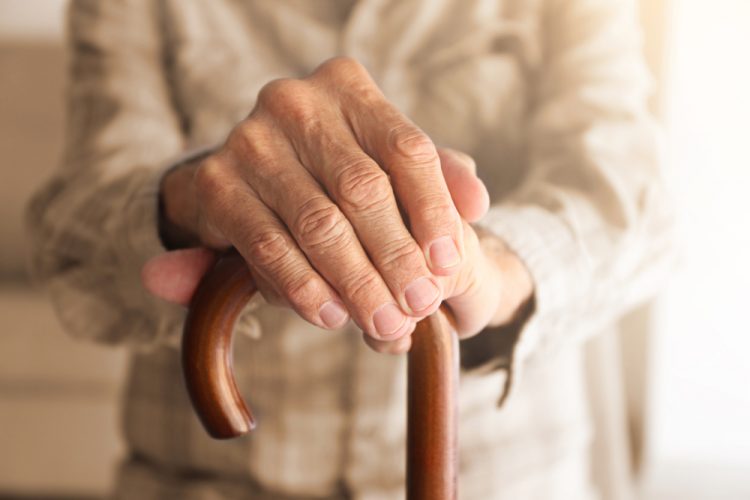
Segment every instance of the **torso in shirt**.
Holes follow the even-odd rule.
[[[197,147],[221,142],[233,125],[249,113],[262,86],[274,78],[304,76],[329,57],[347,54],[364,64],[384,93],[439,144],[472,154],[495,202],[519,184],[523,176],[526,117],[532,93],[529,81],[539,54],[537,1],[315,0],[201,1],[163,0],[166,71],[189,145]],[[168,466],[238,476],[249,475],[263,486],[274,491],[331,494],[344,482],[355,490],[399,491],[403,483],[404,401],[404,359],[370,353],[354,326],[335,333],[319,330],[285,310],[265,306],[256,312],[263,336],[258,341],[237,337],[235,367],[237,379],[261,422],[255,434],[232,442],[214,443],[205,436],[182,393],[176,354],[166,349],[155,354],[139,356],[133,370],[126,420],[131,446],[142,455]],[[493,464],[498,442],[505,442],[507,454],[524,440],[514,442],[509,436],[532,439],[524,408],[501,415],[496,407],[505,374],[498,372],[462,382],[463,467],[478,486],[493,470],[475,466],[484,460]],[[541,457],[510,459],[502,475],[520,474]],[[540,415],[536,426],[553,428],[562,416]],[[155,422],[165,429],[143,431]]]

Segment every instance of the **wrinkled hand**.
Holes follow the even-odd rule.
[[[305,79],[272,81],[260,92],[255,110],[234,128],[223,146],[198,164],[173,171],[164,178],[162,189],[166,219],[183,241],[216,249],[234,246],[248,262],[261,293],[269,302],[288,305],[311,323],[326,328],[339,328],[352,316],[374,349],[393,352],[408,348],[408,335],[418,320],[435,311],[444,298],[460,312],[470,297],[498,297],[498,293],[487,294],[474,278],[498,274],[485,266],[497,266],[496,259],[485,259],[476,236],[463,220],[476,221],[488,208],[488,192],[474,174],[473,163],[465,155],[436,148],[427,136],[386,100],[364,69],[351,59],[330,60]],[[166,299],[185,303],[214,257],[206,251],[159,257],[145,266],[142,280],[148,289]],[[479,328],[459,313],[459,322],[467,333]]]

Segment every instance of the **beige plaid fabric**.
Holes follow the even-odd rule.
[[[386,94],[439,143],[472,153],[491,192],[494,207],[480,225],[505,239],[527,264],[536,282],[537,310],[523,328],[487,331],[463,346],[465,370],[461,387],[461,499],[584,499],[593,494],[589,474],[590,428],[579,341],[606,328],[624,311],[653,292],[663,276],[668,256],[670,219],[659,178],[654,131],[645,106],[649,83],[642,63],[633,5],[625,0],[106,0],[72,1],[70,20],[72,59],[66,150],[58,173],[36,194],[29,211],[35,275],[45,284],[67,329],[76,337],[132,347],[133,361],[125,399],[124,428],[131,455],[121,468],[116,494],[120,499],[321,498],[391,499],[403,497],[404,359],[370,353],[352,327],[336,332],[318,331],[289,312],[258,303],[245,316],[239,329],[255,335],[237,337],[235,364],[238,380],[261,422],[255,434],[228,442],[210,441],[191,412],[181,380],[175,341],[185,312],[148,296],[139,285],[139,269],[145,260],[163,250],[156,231],[157,185],[163,172],[183,151],[219,142],[252,107],[258,90],[272,78],[305,74],[328,57],[343,53],[362,61]],[[510,387],[513,396],[497,404]]]

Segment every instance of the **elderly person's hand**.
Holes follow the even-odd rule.
[[[461,219],[476,220],[488,209],[488,192],[474,174],[472,161],[460,153],[437,149],[428,137],[387,101],[361,65],[349,59],[338,58],[326,62],[305,79],[272,81],[261,90],[254,111],[234,128],[222,147],[199,163],[171,171],[161,183],[167,234],[183,246],[197,244],[216,249],[234,246],[248,262],[261,293],[270,302],[288,305],[309,322],[324,328],[339,328],[351,317],[361,327],[369,344],[380,351],[400,352],[408,347],[409,334],[418,320],[435,311],[445,298],[456,313],[462,333],[476,333],[497,315],[502,279],[496,254],[488,259],[474,231]],[[183,303],[211,259],[204,254],[201,263],[192,262],[192,271],[182,272],[181,285],[169,280],[167,270],[188,263],[166,265],[158,259],[144,269],[144,284],[158,295]]]

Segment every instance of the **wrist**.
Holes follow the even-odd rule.
[[[534,282],[528,269],[521,259],[498,237],[489,233],[482,233],[480,237],[480,243],[483,253],[490,262],[492,267],[495,271],[496,277],[492,281],[500,288],[499,299],[496,311],[488,326],[501,326],[518,321],[530,313],[534,295]]]

